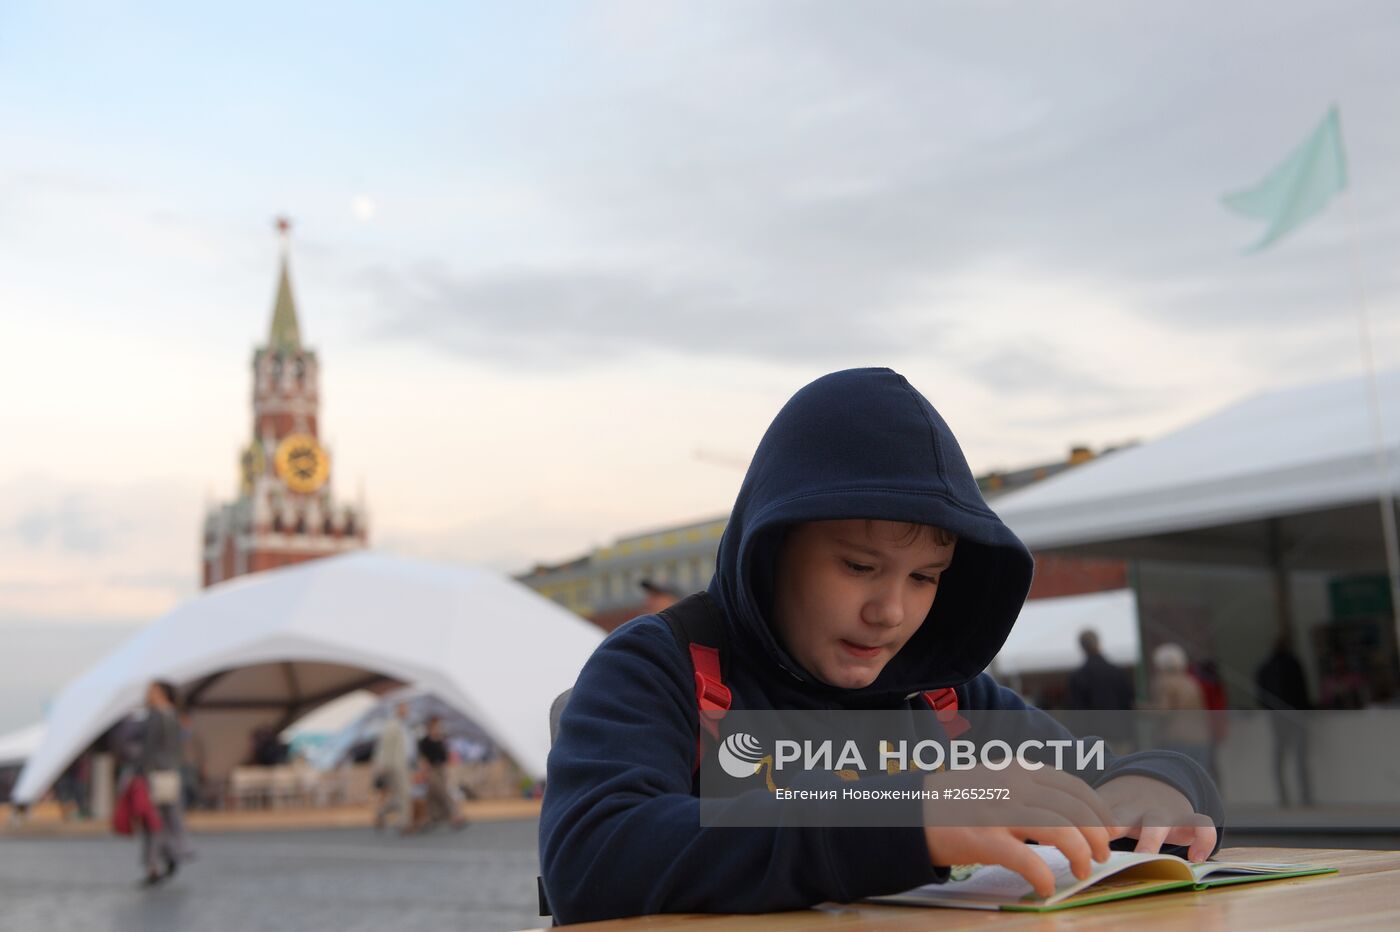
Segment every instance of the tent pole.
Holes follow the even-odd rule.
[[[1133,592],[1139,645],[1139,659],[1134,669],[1133,682],[1134,694],[1139,702],[1145,701],[1149,696],[1148,681],[1150,666],[1145,646],[1147,641],[1143,620],[1142,604],[1143,606],[1140,559],[1127,560],[1127,588]]]
[[[1358,308],[1361,348],[1365,369],[1368,406],[1378,482],[1379,502],[1391,601],[1392,617],[1397,643],[1400,643],[1400,544],[1397,533],[1394,496],[1391,484],[1389,458],[1384,435],[1384,427],[1374,364],[1366,290],[1359,255],[1357,226],[1350,196],[1344,193],[1341,199],[1347,216],[1349,265]]]
[[[1285,563],[1281,526],[1279,518],[1270,518],[1267,523],[1267,530],[1270,566],[1272,571],[1276,603],[1276,612],[1277,634],[1292,642],[1293,638],[1293,617],[1289,573]]]

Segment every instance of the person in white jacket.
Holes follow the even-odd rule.
[[[408,733],[406,721],[408,713],[408,704],[400,703],[382,729],[376,744],[372,764],[376,780],[383,792],[382,802],[376,814],[375,826],[378,831],[383,829],[390,813],[396,814],[397,827],[406,831],[411,823],[410,782],[410,759],[413,749]]]

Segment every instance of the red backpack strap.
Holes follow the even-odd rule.
[[[718,723],[729,709],[732,701],[732,694],[723,682],[720,666],[720,653],[717,648],[691,643],[689,650],[693,665],[697,704],[701,728],[713,739],[718,740]]]
[[[924,692],[921,694],[924,701],[933,711],[950,738],[955,738],[968,730],[970,724],[959,712],[959,701],[955,688],[943,688]]]
[[[707,733],[712,740],[718,740],[719,731],[718,724],[732,705],[732,694],[723,681],[727,665],[725,648],[726,636],[723,620],[707,593],[698,592],[681,600],[660,613],[680,645],[688,651],[694,671],[695,694],[699,721],[693,772],[698,772],[704,749],[704,737]]]

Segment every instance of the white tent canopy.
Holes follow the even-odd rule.
[[[192,712],[194,728],[211,752],[221,747],[229,764],[242,757],[249,731],[263,725],[279,730],[317,706],[356,689],[397,682],[423,686],[476,722],[528,773],[542,776],[549,745],[548,712],[552,699],[571,684],[604,634],[590,623],[519,584],[494,572],[359,552],[243,577],[216,586],[169,612],[70,684],[53,704],[43,741],[28,760],[13,795],[26,803],[38,798],[74,757],[111,726],[142,704],[148,682],[159,678],[176,683]]]
[[[0,767],[14,766],[23,763],[32,754],[42,741],[45,731],[45,723],[39,722],[0,736]]]
[[[1026,602],[1006,642],[994,661],[994,669],[999,674],[1070,670],[1078,667],[1084,660],[1077,638],[1084,629],[1093,629],[1099,637],[1101,651],[1111,663],[1126,666],[1136,665],[1140,657],[1140,646],[1136,599],[1132,590],[1123,589],[1073,596],[1030,600]]]
[[[996,500],[993,506],[1005,522],[1034,550],[1076,548],[1084,551],[1143,557],[1178,557],[1265,564],[1282,551],[1304,547],[1308,559],[1320,566],[1378,557],[1380,551],[1377,467],[1364,379],[1358,378],[1280,390],[1252,397],[1157,440],[1108,455]],[[1378,376],[1391,488],[1400,480],[1400,371]]]

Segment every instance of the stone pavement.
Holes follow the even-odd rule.
[[[548,926],[538,915],[535,880],[538,870],[536,820],[477,822],[458,834],[447,830],[406,838],[362,828],[200,834],[191,836],[199,856],[168,883],[152,890],[137,889],[139,842],[113,836],[0,836],[0,930],[64,930],[68,932],[173,932],[177,930],[336,930],[340,932],[379,930],[505,930]]]
[[[372,824],[375,807],[368,805],[330,807],[284,807],[212,811],[198,810],[186,812],[186,825],[191,831],[213,833],[245,831],[294,830],[365,827]],[[8,805],[0,805],[0,835],[110,835],[108,823],[96,820],[64,821],[56,803],[44,802],[34,807],[24,819],[16,817]],[[472,821],[517,820],[538,819],[541,803],[538,799],[501,798],[467,801],[460,806],[461,813]]]

